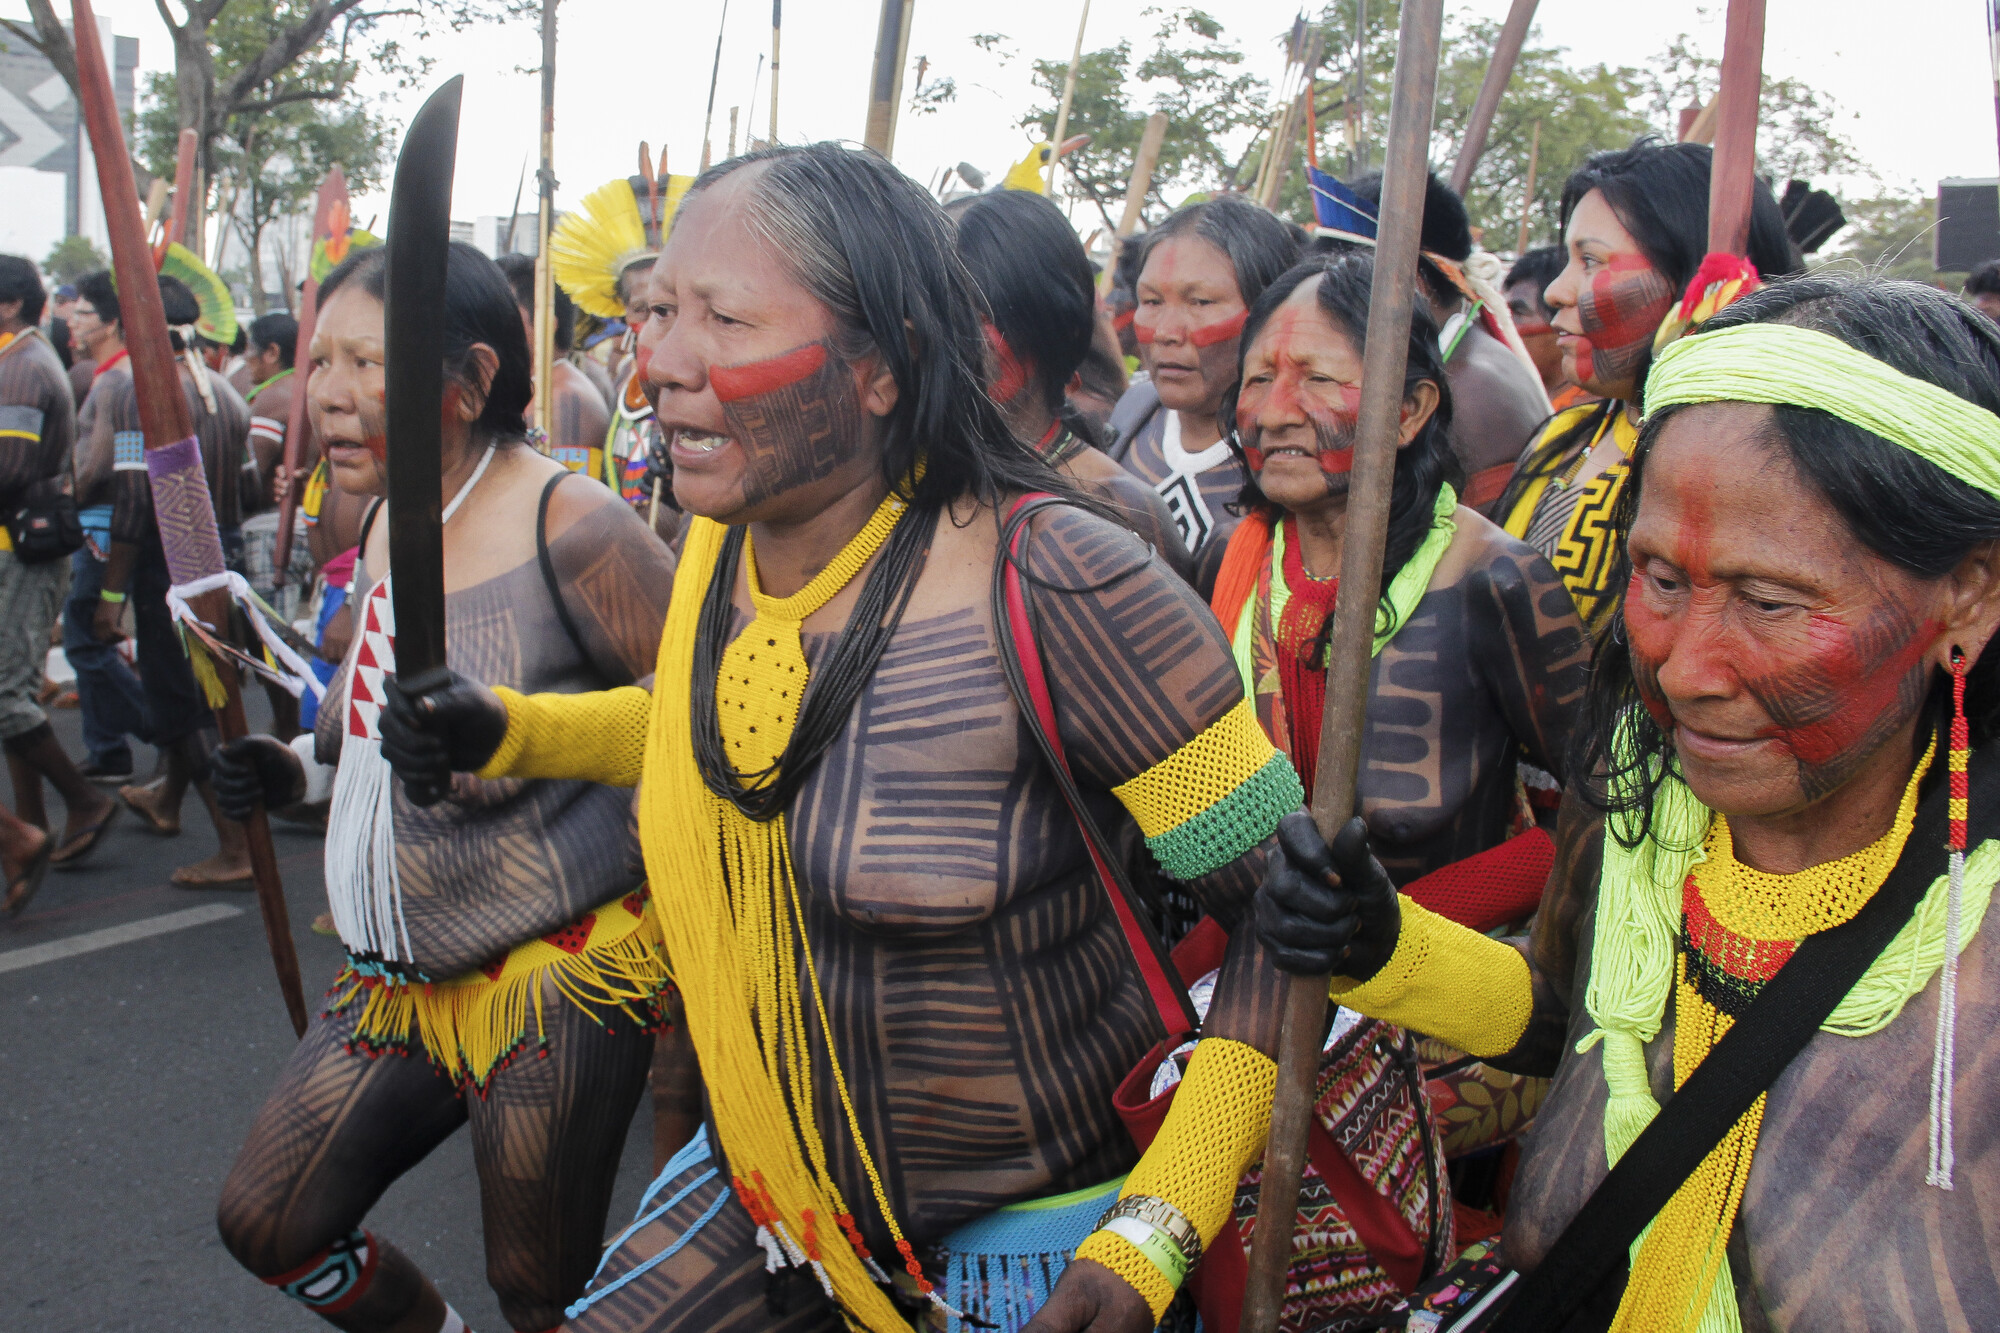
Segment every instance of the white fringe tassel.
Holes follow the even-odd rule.
[[[1955,1031],[1956,981],[1960,943],[1965,853],[1955,848],[1950,854],[1945,949],[1940,976],[1939,1003],[1932,1074],[1929,1137],[1929,1168],[1925,1182],[1944,1190],[1953,1190],[1954,1155],[1952,1122],[1955,1063]]]
[[[350,734],[343,739],[329,817],[325,853],[325,881],[332,915],[341,940],[353,955],[408,962],[414,957],[403,915],[394,831],[394,775],[378,740]]]

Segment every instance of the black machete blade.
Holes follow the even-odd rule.
[[[445,602],[442,562],[441,433],[445,283],[450,239],[450,211],[463,77],[455,75],[431,95],[408,127],[394,173],[386,241],[385,363],[388,515],[397,674],[405,691],[420,692],[446,663]]]

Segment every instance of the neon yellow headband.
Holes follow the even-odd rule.
[[[1675,405],[1727,401],[1796,406],[1824,411],[1907,449],[1981,491],[2000,498],[2000,417],[1938,386],[1909,376],[1828,334],[1793,325],[1764,323],[1742,325],[1684,338],[1657,354],[1644,389],[1647,414]]]

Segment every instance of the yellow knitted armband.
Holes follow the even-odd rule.
[[[1138,823],[1148,847],[1167,874],[1181,881],[1196,879],[1234,861],[1270,837],[1280,819],[1303,804],[1303,790],[1292,763],[1271,744],[1247,697],[1161,762],[1112,790]]]
[[[1444,1041],[1477,1057],[1495,1056],[1514,1048],[1526,1030],[1533,1008],[1531,979],[1526,959],[1514,948],[1426,910],[1407,896],[1399,895],[1402,925],[1395,952],[1381,970],[1365,984],[1336,978],[1330,988],[1333,998],[1346,1007]]]
[[[1239,1178],[1264,1150],[1277,1072],[1275,1061],[1247,1044],[1220,1038],[1206,1038],[1198,1043],[1160,1131],[1122,1187],[1120,1198],[1138,1195],[1158,1197],[1177,1207],[1197,1230],[1204,1246],[1211,1244],[1230,1215]],[[1156,1320],[1162,1316],[1176,1289],[1156,1265],[1127,1240],[1108,1231],[1096,1231],[1075,1252],[1113,1270],[1144,1295]]]
[[[499,748],[475,775],[485,780],[505,777],[584,780],[619,787],[634,787],[639,783],[652,702],[651,693],[635,685],[581,694],[541,693],[529,696],[501,686],[494,689],[508,711],[508,726]]]

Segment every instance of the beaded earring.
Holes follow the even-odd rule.
[[[1951,1190],[1954,1161],[1952,1119],[1955,1048],[1956,977],[1960,938],[1969,800],[1969,726],[1964,709],[1967,663],[1964,651],[1954,644],[1949,652],[1954,706],[1948,747],[1948,891],[1944,957],[1940,975],[1939,1007],[1933,1062],[1927,1183],[1946,1190]]]

